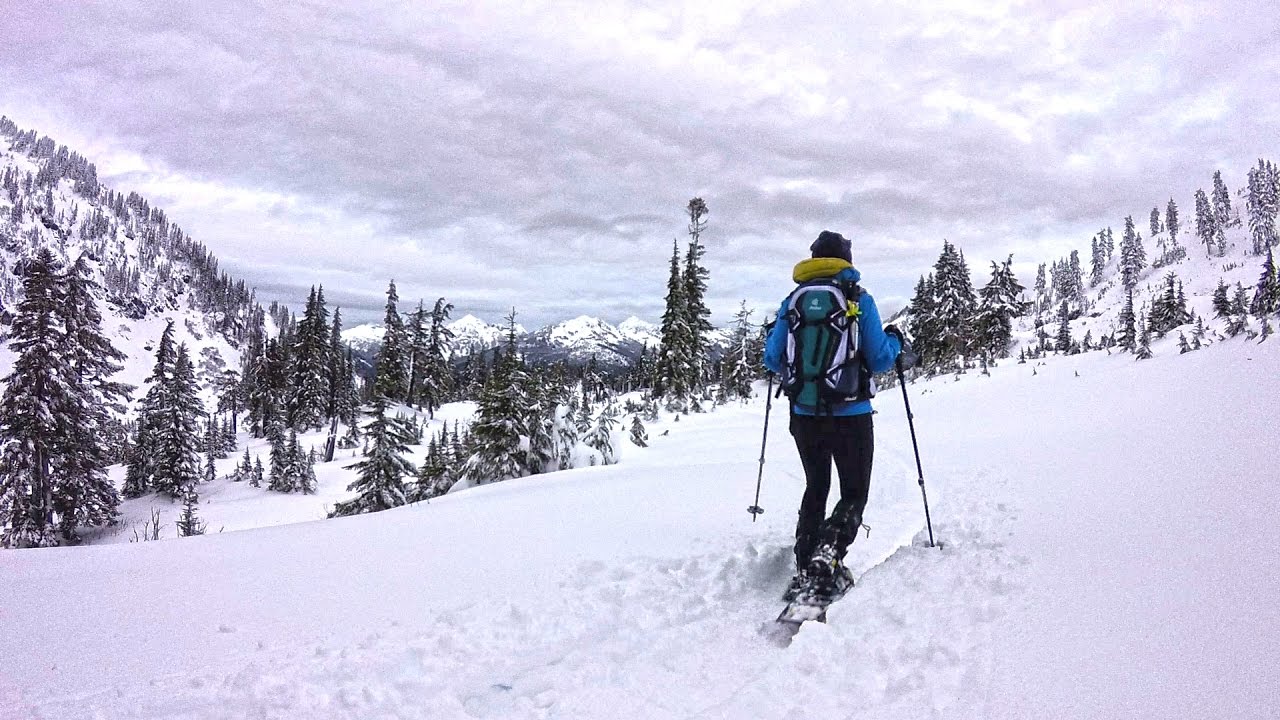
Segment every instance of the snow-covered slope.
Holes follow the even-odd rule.
[[[808,624],[792,637],[772,625],[790,566],[790,537],[804,477],[785,427],[786,405],[774,404],[758,523],[744,511],[754,492],[764,400],[683,418],[623,463],[495,484],[381,514],[161,542],[6,552],[0,567],[0,717],[225,718],[787,718],[1266,717],[1280,686],[1271,669],[1280,658],[1279,563],[1264,545],[1275,529],[1273,407],[1258,399],[1280,396],[1280,344],[1231,339],[1183,356],[1166,337],[1148,362],[1097,353],[998,366],[989,377],[942,378],[910,386],[938,548],[924,547],[924,515],[901,397],[895,388],[878,398],[876,467],[866,519],[872,530],[853,545],[848,562],[862,577],[824,625]]]
[[[217,261],[204,247],[190,238],[160,210],[136,194],[123,195],[98,183],[94,166],[83,158],[30,131],[19,131],[6,119],[0,118],[0,178],[5,178],[0,195],[0,344],[5,340],[6,327],[21,296],[20,265],[40,248],[49,248],[64,266],[84,255],[92,259],[95,279],[103,288],[97,299],[105,330],[116,346],[128,355],[124,370],[113,379],[140,386],[153,364],[152,348],[169,320],[175,321],[176,340],[186,345],[204,381],[226,368],[238,368],[241,345],[262,316],[249,288],[219,271]],[[7,348],[0,346],[0,376],[7,374],[14,358]]]
[[[1225,256],[1210,255],[1185,232],[1178,238],[1181,245],[1192,243],[1183,259],[1157,269],[1149,264],[1159,255],[1158,242],[1169,240],[1167,232],[1142,240],[1149,263],[1139,275],[1134,295],[1134,310],[1139,317],[1144,316],[1156,298],[1164,292],[1167,278],[1171,275],[1183,286],[1188,311],[1200,315],[1210,329],[1220,331],[1227,321],[1216,318],[1212,307],[1212,295],[1220,280],[1233,288],[1238,282],[1247,289],[1250,297],[1262,271],[1263,257],[1250,254],[1251,242],[1244,226],[1236,226],[1225,231],[1228,242]],[[1120,277],[1118,250],[1107,265],[1100,283],[1095,287],[1088,287],[1088,272],[1086,268],[1086,288],[1090,306],[1082,316],[1070,322],[1073,339],[1078,342],[1089,333],[1095,343],[1104,335],[1113,335],[1119,328],[1119,317],[1127,298]],[[1036,315],[1030,313],[1016,322],[1015,339],[1028,346],[1036,345]],[[1042,318],[1047,333],[1052,337],[1058,329],[1057,302],[1044,310]],[[988,277],[975,274],[975,284],[984,283]],[[1021,278],[1028,287],[1034,278]],[[1019,353],[1016,345],[1012,353]]]

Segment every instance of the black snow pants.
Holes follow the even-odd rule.
[[[795,441],[806,476],[806,489],[800,506],[795,549],[798,565],[803,566],[821,541],[828,540],[834,543],[839,557],[843,557],[862,523],[862,516],[868,497],[873,455],[873,422],[871,413],[852,416],[806,416],[792,413],[790,420],[790,431]],[[840,497],[830,517],[826,518],[833,460],[839,477]]]

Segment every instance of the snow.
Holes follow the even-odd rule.
[[[623,464],[575,470],[474,488],[386,513],[155,542],[5,552],[0,567],[0,717],[225,718],[795,718],[1256,717],[1268,715],[1280,686],[1272,671],[1280,657],[1277,562],[1264,543],[1276,528],[1275,445],[1269,398],[1280,396],[1280,344],[1228,340],[1183,356],[1165,338],[1148,361],[1096,353],[1021,365],[1005,361],[987,377],[942,378],[909,386],[939,548],[926,547],[920,493],[899,390],[884,390],[877,402],[877,460],[866,520],[873,529],[852,546],[849,562],[860,582],[823,624],[806,624],[792,637],[773,623],[790,570],[790,536],[803,479],[786,427],[786,405],[774,404],[758,523],[745,512],[754,492],[764,399],[650,426],[650,449],[629,448]],[[244,503],[226,509],[222,522],[259,511]]]

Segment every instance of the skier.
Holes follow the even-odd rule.
[[[806,488],[800,507],[795,541],[796,572],[786,597],[789,602],[804,590],[828,598],[841,595],[852,585],[852,575],[841,562],[860,527],[868,495],[873,453],[873,427],[870,397],[875,393],[870,375],[892,369],[901,352],[906,367],[916,361],[903,334],[892,324],[884,329],[873,297],[858,286],[861,275],[852,265],[851,242],[836,232],[823,231],[810,248],[812,257],[795,265],[792,279],[799,285],[783,303],[766,343],[764,365],[782,378],[782,388],[791,399],[789,424],[806,476]],[[849,345],[850,357],[845,363],[859,387],[814,390],[813,386],[834,375],[842,360],[827,358],[832,367],[801,367],[810,356],[820,356],[814,334],[798,335],[824,320],[806,321],[796,305],[797,295],[816,287],[824,292],[833,287],[841,289],[841,304],[825,320],[846,323],[838,331]],[[825,517],[833,459],[839,476],[840,498],[830,517]],[[815,298],[805,294],[805,306],[817,307]],[[796,352],[803,347],[810,352]]]

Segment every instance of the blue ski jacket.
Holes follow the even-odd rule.
[[[885,372],[893,367],[901,348],[899,341],[883,331],[877,306],[871,294],[864,290],[859,301],[859,325],[861,346],[865,361],[872,373]],[[860,282],[861,274],[849,263],[839,258],[813,258],[798,262],[793,272],[793,280],[798,284],[829,277],[856,282]],[[777,314],[776,322],[766,341],[764,365],[772,373],[781,373],[787,344],[786,299],[784,299]],[[851,416],[872,413],[872,406],[869,400],[855,402],[837,403],[831,407],[830,414],[836,416]],[[792,403],[792,412],[799,415],[817,415],[817,408]]]

